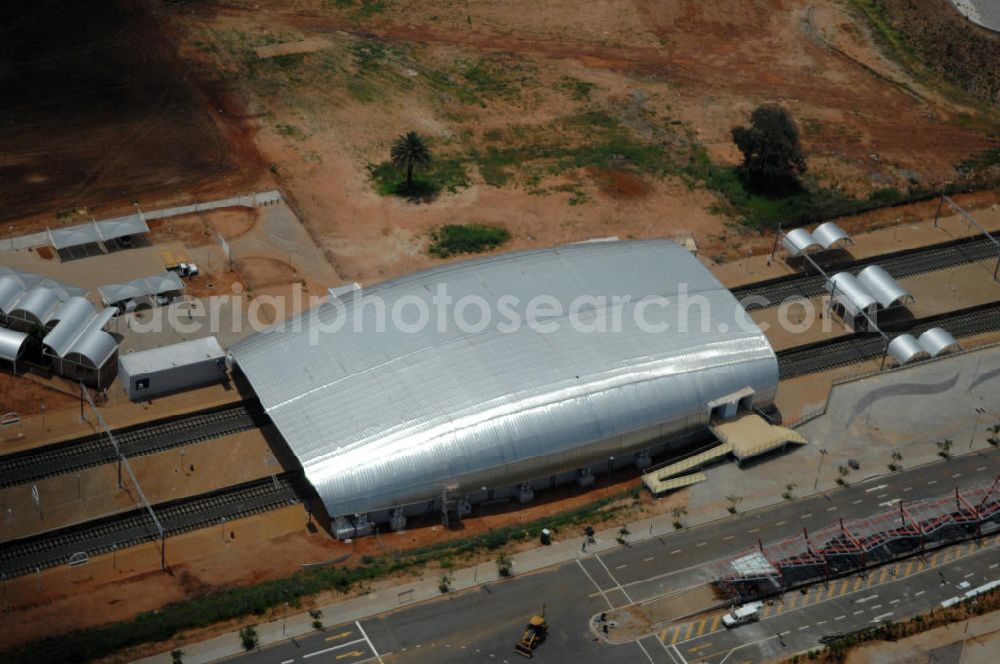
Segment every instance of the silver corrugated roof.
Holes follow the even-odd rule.
[[[27,292],[38,287],[42,287],[50,290],[58,297],[59,301],[65,301],[74,296],[84,297],[89,293],[86,289],[61,283],[53,279],[17,270],[0,265],[0,313],[8,313],[14,309]]]
[[[831,221],[821,224],[814,229],[812,235],[819,244],[825,249],[829,249],[841,242],[854,243],[848,234],[839,227],[836,223]]]
[[[26,333],[0,327],[0,359],[8,361],[15,361],[24,349],[24,344],[28,337]]]
[[[940,327],[934,327],[921,334],[917,340],[920,346],[926,350],[932,358],[940,355],[956,351],[962,349],[957,340],[946,330]]]
[[[834,300],[840,302],[847,312],[854,316],[858,316],[865,312],[870,315],[877,306],[877,302],[858,280],[851,274],[847,272],[834,274],[826,284],[826,289],[830,291]]]
[[[107,306],[139,297],[159,295],[184,290],[186,285],[175,272],[167,271],[159,274],[140,278],[121,284],[112,284],[98,287],[103,303]]]
[[[782,242],[788,252],[792,256],[796,256],[803,253],[822,248],[822,247],[808,230],[801,228],[797,228],[790,231],[783,236]]]
[[[765,337],[747,318],[734,297],[688,252],[667,240],[589,244],[502,255],[447,265],[377,285],[346,301],[348,323],[335,332],[316,333],[338,319],[338,308],[325,303],[280,330],[258,334],[232,347],[231,353],[333,515],[366,512],[438,497],[445,482],[457,481],[464,490],[503,485],[577,467],[647,447],[652,439],[706,426],[709,414],[708,402],[746,387],[755,389],[759,405],[773,400],[778,378],[776,357]],[[528,302],[537,295],[548,295],[565,310],[577,296],[630,296],[631,302],[583,307],[574,314],[551,318],[559,329],[547,334],[528,326],[498,329],[496,315],[503,315],[503,296],[519,298],[510,308],[523,318]],[[467,296],[479,296],[495,307],[493,323],[478,331],[461,331],[454,323],[439,331],[432,297],[443,283],[456,305]],[[375,332],[376,297],[390,310],[419,301],[431,308],[431,324],[412,334],[393,328]],[[620,315],[621,331],[601,333],[576,330],[570,322],[591,322],[603,312]],[[704,307],[692,306],[689,330],[679,329],[683,285]],[[671,324],[669,331],[644,332],[633,318],[644,307],[647,322]],[[665,305],[647,306],[651,295],[671,298]],[[700,330],[701,311],[707,314],[708,329]],[[476,321],[478,308],[472,306],[467,320]],[[360,311],[360,332],[350,321]]]
[[[930,356],[927,350],[923,348],[911,334],[901,334],[890,341],[887,348],[888,352],[900,365],[907,364],[914,361],[928,359]]]
[[[60,304],[60,299],[57,293],[51,289],[40,286],[36,286],[23,294],[12,309],[8,313],[15,317],[26,320],[30,319],[34,322],[44,325],[51,319]]]
[[[914,299],[910,293],[901,287],[891,275],[878,265],[870,265],[857,274],[857,280],[872,297],[885,309]]]
[[[71,298],[58,309],[53,317],[59,321],[55,326],[43,339],[43,343],[56,355],[63,358],[76,354],[86,359],[96,367],[102,366],[116,349],[118,344],[117,340],[102,329],[113,317],[116,312],[115,308],[106,308],[98,313],[89,301],[82,298]]]
[[[58,250],[100,242],[126,236],[147,233],[150,229],[141,215],[137,214],[101,221],[94,221],[74,226],[52,230],[48,230],[50,244]]]

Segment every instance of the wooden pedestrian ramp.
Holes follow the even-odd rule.
[[[642,477],[643,484],[655,495],[687,486],[703,481],[708,478],[702,473],[698,472],[691,473],[707,464],[722,458],[732,452],[733,448],[731,443],[722,443],[709,449],[655,470],[645,473]]]

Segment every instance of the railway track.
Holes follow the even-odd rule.
[[[780,380],[787,379],[849,365],[865,360],[883,356],[885,344],[881,336],[876,333],[863,333],[805,345],[777,352]],[[950,312],[887,327],[894,333],[906,332],[917,335],[935,326],[942,326],[957,338],[970,336],[1000,329],[1000,301],[954,312]]]
[[[157,421],[144,423],[114,431],[114,436],[122,452],[128,457],[141,456],[261,427],[267,420],[259,401],[252,399],[242,402]],[[18,485],[57,475],[113,462],[117,459],[112,445],[104,432],[73,440],[0,457],[0,488]]]
[[[875,256],[831,266],[830,272],[848,271],[855,274],[868,265],[878,264],[894,277],[899,279],[997,257],[997,247],[987,238],[977,236],[924,247]],[[748,311],[772,307],[791,297],[812,297],[825,292],[825,279],[820,275],[814,273],[791,275],[732,289],[733,293]]]
[[[160,535],[149,514],[143,507],[129,512],[6,543],[0,545],[0,576],[10,578],[97,555],[160,539]],[[210,493],[157,505],[153,508],[164,530],[164,537],[171,537],[193,530],[299,503],[308,485],[300,472],[292,472],[257,480]]]

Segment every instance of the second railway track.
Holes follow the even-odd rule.
[[[253,399],[242,402],[115,430],[114,435],[119,447],[128,458],[151,454],[175,447],[187,445],[260,427],[267,419],[258,401]],[[113,446],[103,432],[76,439],[0,457],[0,488],[18,485],[57,475],[113,462],[116,458]]]

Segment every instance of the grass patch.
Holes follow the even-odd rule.
[[[282,123],[275,126],[276,129],[280,135],[288,138],[292,138],[300,141],[305,139],[306,137],[305,133],[295,125]]]
[[[493,249],[509,240],[510,236],[509,231],[502,227],[477,224],[448,224],[435,229],[431,234],[432,243],[428,249],[428,253],[439,258],[446,258],[457,254],[470,253],[480,253]]]
[[[43,639],[18,648],[0,653],[0,662],[16,662],[20,664],[75,664],[99,659],[119,651],[142,644],[165,641],[180,633],[235,619],[262,615],[286,602],[297,608],[302,598],[330,590],[346,593],[353,587],[387,575],[415,571],[437,561],[450,561],[457,557],[470,558],[479,552],[499,550],[509,542],[536,539],[541,529],[546,527],[557,533],[564,528],[606,522],[627,506],[620,501],[636,493],[628,491],[601,499],[571,511],[525,524],[495,529],[490,532],[458,540],[444,541],[393,556],[364,557],[357,566],[306,570],[283,578],[245,586],[213,591],[187,601],[171,603],[158,610],[143,613],[131,620],[119,622],[106,626]]]
[[[444,191],[455,194],[459,189],[469,186],[469,182],[463,160],[452,158],[436,158],[428,170],[415,177],[411,187],[407,187],[404,173],[394,167],[390,161],[369,165],[368,169],[372,183],[377,193],[384,196],[393,195],[400,196],[414,200],[429,200]]]
[[[576,101],[584,101],[589,100],[592,92],[597,85],[568,76],[563,76],[560,80],[553,85],[553,89],[565,93],[572,99]]]

